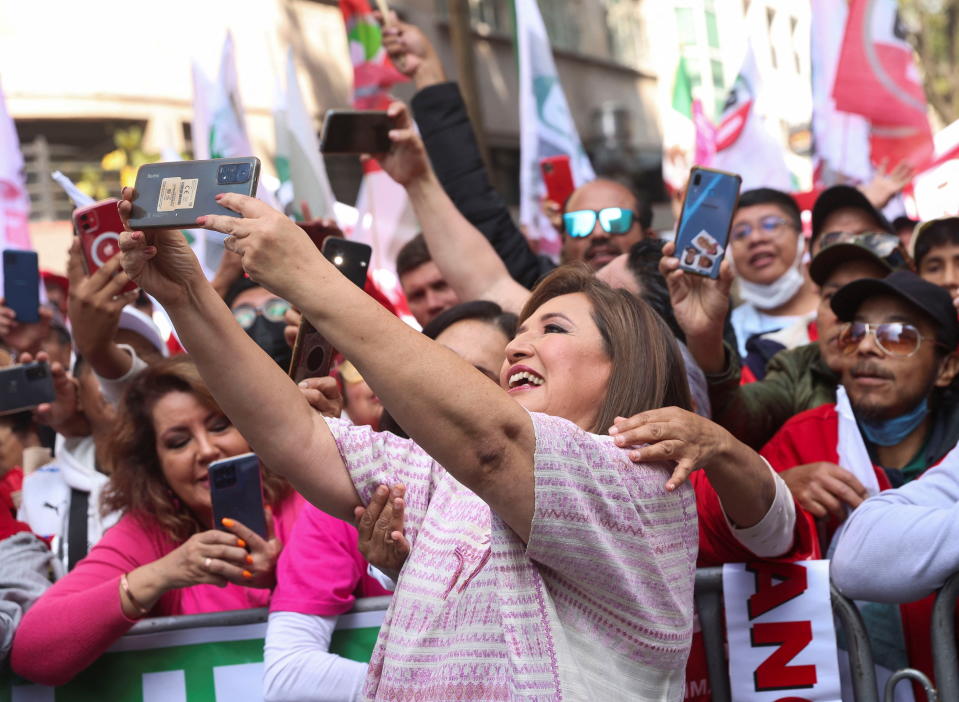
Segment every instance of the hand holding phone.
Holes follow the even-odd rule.
[[[220,205],[215,198],[219,193],[236,193],[255,197],[260,169],[260,160],[253,157],[185,161],[147,164],[140,167],[137,173],[132,211],[128,223],[131,230],[154,229],[176,229],[193,227],[198,216],[213,214],[240,217],[239,214]]]
[[[304,317],[301,321],[294,348],[289,373],[292,379],[298,383],[307,378],[329,376],[334,350],[329,343]],[[360,288],[365,286],[372,249],[366,244],[335,237],[327,237],[323,243],[322,252],[345,276]]]
[[[388,132],[393,128],[393,123],[386,111],[343,110],[334,109],[326,112],[320,139],[320,152],[325,153],[352,154],[379,154],[389,152],[391,145]]]
[[[739,175],[695,166],[691,171],[681,214],[677,226],[675,242],[675,256],[679,258],[681,270],[715,279],[719,277],[719,268],[726,251],[732,219],[737,207],[741,180]]]
[[[116,199],[111,198],[86,207],[78,208],[73,213],[73,220],[75,231],[80,240],[83,256],[85,272],[89,277],[119,253],[119,237],[124,227],[117,208],[118,203]],[[121,289],[121,293],[136,290],[138,286],[131,280]]]
[[[42,404],[53,402],[56,398],[50,368],[46,362],[32,362],[24,364],[10,366],[0,369],[0,415],[10,414],[35,408]]]

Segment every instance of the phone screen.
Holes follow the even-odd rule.
[[[732,218],[737,206],[741,179],[738,175],[696,167],[691,170],[681,216],[677,227],[675,255],[679,258],[681,268],[686,271],[713,278],[718,278],[720,265],[725,254]]]
[[[392,122],[385,111],[365,111],[331,110],[326,115],[321,135],[320,150],[325,153],[376,154],[388,152],[391,145],[388,134],[392,126]]]

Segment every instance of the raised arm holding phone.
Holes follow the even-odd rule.
[[[467,362],[401,323],[339,274],[292,221],[255,199],[229,194],[218,200],[240,217],[202,216],[197,224],[227,234],[226,247],[240,254],[245,271],[255,280],[301,309],[306,319],[348,356],[416,443],[315,414],[294,383],[253,344],[206,281],[191,249],[178,231],[125,232],[121,239],[125,271],[164,305],[215,398],[266,464],[280,470],[309,500],[331,514],[346,519],[383,484],[406,485],[405,509],[410,550],[384,631],[398,631],[400,641],[384,633],[374,652],[365,694],[389,699],[416,690],[420,699],[447,698],[467,682],[481,699],[506,699],[517,686],[540,690],[545,697],[593,687],[616,697],[640,682],[678,699],[688,647],[696,531],[694,499],[690,487],[664,488],[671,469],[661,464],[635,464],[603,434],[614,418],[668,404],[689,405],[680,354],[660,319],[633,296],[611,290],[583,270],[558,271],[526,305],[519,334],[508,347],[499,389]],[[393,151],[378,157],[389,170],[420,167],[409,155],[408,121],[392,132]],[[466,648],[464,664],[428,670],[411,681],[403,671],[421,656],[444,657],[453,645]],[[495,593],[507,590],[548,598],[550,608],[501,609]],[[644,524],[651,505],[660,505],[675,517],[638,531],[601,528],[603,523]],[[655,353],[657,371],[637,384],[620,377],[638,367],[643,353]],[[623,618],[615,624],[605,621],[600,601],[611,594],[623,603]],[[571,528],[588,548],[582,551],[561,545]],[[475,613],[450,629],[450,608]],[[641,351],[628,341],[638,334],[657,341]],[[574,612],[563,593],[575,586],[579,602]],[[478,678],[467,672],[482,659],[485,673]],[[126,191],[120,213],[128,215],[132,193]],[[607,642],[598,657],[595,640]]]

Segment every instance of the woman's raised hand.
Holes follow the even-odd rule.
[[[206,279],[198,261],[182,232],[175,230],[130,231],[128,221],[132,212],[133,188],[125,187],[122,191],[122,199],[118,205],[118,210],[127,230],[121,233],[120,242],[123,269],[139,286],[152,295],[165,307],[184,302],[189,298],[191,286]]]
[[[731,434],[717,424],[694,413],[675,407],[669,407],[644,412],[628,418],[617,418],[609,431],[617,446],[630,449],[630,459],[637,462],[676,461],[676,466],[666,485],[667,490],[674,490],[685,481],[694,470],[710,467],[712,463],[728,455],[731,443],[736,443]]]
[[[222,215],[208,215],[197,218],[198,226],[228,235],[224,243],[226,249],[240,255],[244,271],[257,283],[294,304],[312,289],[315,279],[315,267],[311,272],[311,264],[323,266],[323,258],[304,230],[285,215],[255,198],[234,193],[224,193],[215,197],[220,205],[241,215],[239,218]]]

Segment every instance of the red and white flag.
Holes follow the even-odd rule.
[[[917,165],[929,158],[933,151],[932,134],[927,115],[927,104],[920,74],[912,48],[906,40],[896,0],[851,0],[833,88],[836,109],[864,116],[871,124],[871,160],[875,165],[884,161],[895,164],[904,160]]]
[[[794,190],[793,180],[783,154],[783,148],[774,138],[757,106],[761,93],[761,80],[751,45],[746,52],[741,70],[727,97],[723,113],[715,134],[716,153],[712,163],[716,168],[741,174],[743,180],[742,191],[763,187],[773,188],[788,192]]]
[[[0,86],[0,251],[10,248],[33,250],[28,226],[30,205],[24,174],[24,162],[14,122],[7,110],[4,95]],[[2,285],[2,271],[0,271],[0,285]]]

